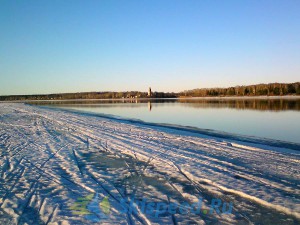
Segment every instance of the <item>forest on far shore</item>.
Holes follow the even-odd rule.
[[[0,96],[0,101],[15,101],[38,100],[59,100],[82,99],[111,99],[134,98],[166,98],[189,97],[199,97],[222,96],[273,96],[296,95],[300,95],[300,81],[295,83],[279,83],[259,84],[255,85],[239,86],[224,88],[205,88],[189,90],[177,93],[153,92],[149,97],[147,92],[134,91],[120,92],[89,92],[71,93],[51,94],[29,95],[18,95]]]
[[[226,88],[208,88],[196,89],[185,91],[180,93],[181,96],[202,97],[209,96],[271,96],[294,95],[300,95],[300,81],[295,83],[276,83],[262,84],[242,86],[238,86]]]

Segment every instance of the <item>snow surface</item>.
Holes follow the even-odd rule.
[[[122,121],[117,119],[27,105],[19,103],[0,103],[0,224],[300,224],[300,151],[252,143],[212,136],[203,135],[183,130]],[[153,202],[195,203],[199,198],[203,199],[203,209],[209,209],[211,200],[217,198],[227,202],[233,202],[233,214],[175,214],[163,213],[158,217],[144,212],[139,205],[136,212],[122,213],[122,198],[129,208],[131,195],[137,200],[145,198]],[[78,202],[83,205],[84,215],[74,213],[74,207]],[[98,206],[102,204],[109,199],[110,209],[108,214]]]

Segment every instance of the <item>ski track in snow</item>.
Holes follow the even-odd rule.
[[[104,216],[99,214],[89,215],[95,219],[94,224],[268,224],[300,224],[300,152],[292,150],[252,144],[240,141],[234,141],[165,128],[155,128],[142,124],[123,122],[103,117],[82,115],[79,113],[54,110],[17,103],[0,103],[0,224],[91,224],[92,222],[82,215],[73,214],[70,208],[78,198],[94,194],[93,204],[107,196],[111,207],[110,214]],[[128,200],[134,194],[136,199],[147,198],[154,202],[195,202],[199,198],[203,198],[203,208],[209,209],[209,202],[214,198],[219,198],[227,202],[232,201],[234,206],[232,214],[216,214],[184,215],[179,213],[172,215],[166,213],[157,218],[139,209],[131,214],[121,213],[121,198]]]

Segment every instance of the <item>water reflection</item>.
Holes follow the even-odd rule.
[[[67,107],[89,107],[93,108],[102,107],[143,107],[146,105],[138,103],[147,103],[149,111],[153,110],[152,109],[152,103],[170,104],[171,103],[180,104],[184,107],[201,108],[229,108],[243,110],[259,110],[263,111],[267,110],[274,111],[278,111],[291,110],[300,111],[300,99],[295,98],[289,99],[195,99],[185,99],[180,98],[178,99],[119,99],[97,100],[87,100],[65,101],[50,101],[30,102],[30,104],[47,105],[51,105]]]
[[[151,101],[148,101],[148,108],[150,112],[152,109],[152,105]]]
[[[203,129],[209,129],[231,133],[281,140],[300,143],[300,99],[293,98],[275,99],[271,98],[259,99],[240,98],[238,99],[224,99],[220,98],[208,99],[197,99],[126,99],[94,100],[58,101],[30,102],[36,104],[77,110],[102,114],[107,114],[119,116],[125,118],[142,120],[147,122],[164,123],[196,127]]]

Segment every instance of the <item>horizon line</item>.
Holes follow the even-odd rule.
[[[169,92],[161,91],[153,91],[151,92],[166,93],[172,93],[176,94],[188,91],[196,90],[201,89],[199,90],[212,89],[222,89],[239,87],[254,86],[261,85],[280,84],[291,84],[300,83],[300,81],[297,81],[293,82],[278,82],[260,83],[244,85],[240,85],[221,87],[216,87],[198,88],[188,89],[181,91],[167,91]],[[123,92],[121,93],[128,92],[138,92],[145,93],[149,91],[128,90],[130,91],[90,91],[72,92],[68,92],[52,93],[48,93],[40,94],[42,93],[36,94],[16,94],[4,95],[0,95],[0,97],[19,96],[26,96],[45,95],[54,95],[65,94],[69,94],[92,93],[114,93]],[[151,87],[150,87],[151,89],[153,88]]]

